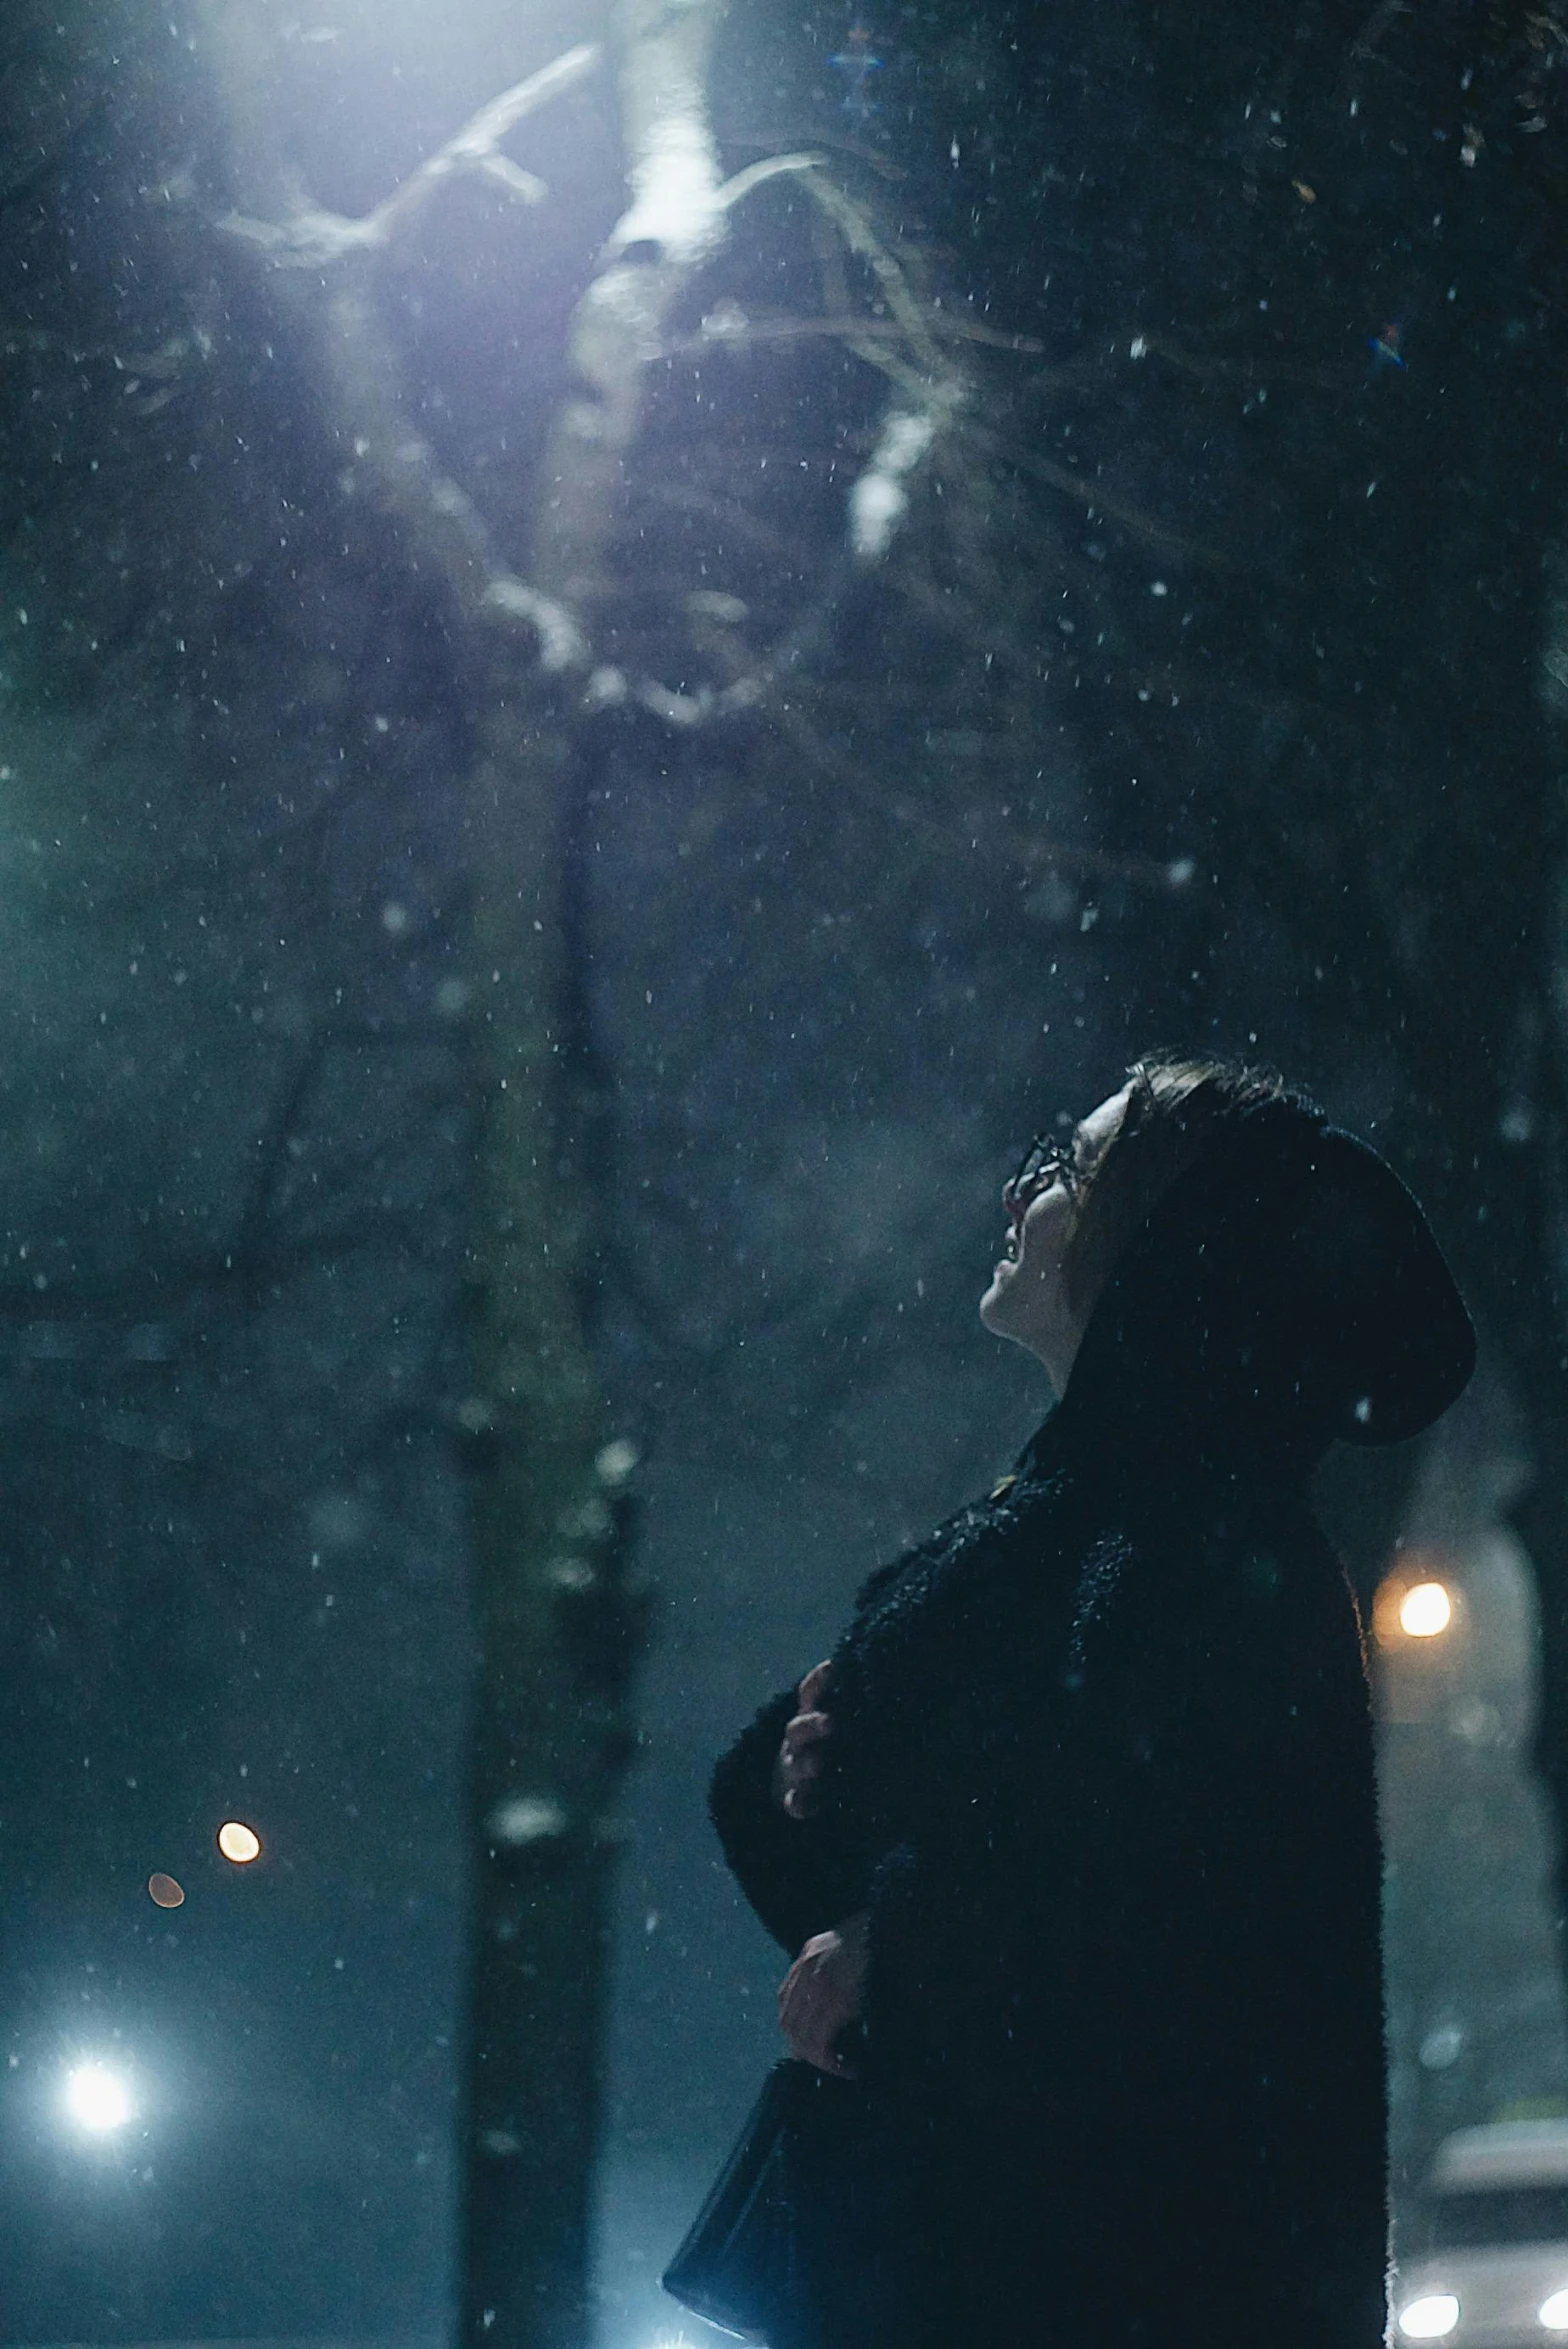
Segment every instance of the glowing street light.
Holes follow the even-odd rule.
[[[226,1859],[237,1865],[247,1865],[259,1857],[262,1847],[260,1838],[250,1826],[239,1821],[229,1820],[220,1825],[216,1839],[219,1850]]]
[[[1453,1603],[1449,1592],[1441,1581],[1429,1580],[1415,1584],[1405,1591],[1399,1603],[1398,1619],[1401,1630],[1409,1637],[1426,1639],[1439,1636],[1449,1628],[1453,1617]]]
[[[64,2099],[68,2115],[82,2130],[103,2137],[124,2126],[134,2115],[134,2104],[125,2077],[104,2064],[92,2061],[76,2065],[66,2076]]]

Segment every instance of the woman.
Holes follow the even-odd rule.
[[[1385,2114],[1374,1747],[1354,1599],[1307,1501],[1308,1477],[1331,1441],[1401,1441],[1430,1424],[1464,1387],[1474,1359],[1470,1322],[1419,1210],[1387,1165],[1274,1080],[1214,1062],[1149,1059],[1060,1146],[1038,1142],[1003,1193],[1009,1244],[980,1306],[985,1326],[1037,1354],[1062,1400],[1008,1478],[867,1584],[834,1657],[769,1704],[717,1767],[711,1809],[728,1858],[754,1909],[794,1959],[779,1996],[786,2041],[824,2077],[822,2128],[796,2179],[803,2259],[780,2349],[948,2349],[958,2342],[1164,2349],[1377,2349],[1385,2329]]]

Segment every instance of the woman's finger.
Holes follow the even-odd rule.
[[[779,1778],[785,1812],[796,1819],[808,1816],[817,1805],[824,1768],[823,1742],[832,1734],[832,1720],[823,1712],[810,1712],[794,1716],[786,1726],[779,1756]]]
[[[854,2002],[848,1998],[814,1943],[793,1963],[779,1989],[778,2008],[780,2025],[791,2053],[820,2069],[844,2078],[854,2077],[854,2068],[839,2051],[838,2041],[852,2019]]]
[[[781,1749],[777,1770],[778,1798],[787,1815],[798,1819],[809,1815],[818,1805],[822,1793],[820,1764],[814,1756],[796,1756],[787,1749]]]
[[[813,1989],[808,1960],[797,1960],[786,1976],[779,1993],[778,2008],[781,2027],[797,2052],[808,2054],[816,2040]]]
[[[809,1713],[817,1707],[831,1682],[834,1672],[833,1659],[825,1659],[805,1675],[798,1687],[797,1693],[802,1712]]]
[[[854,2068],[830,2047],[821,2045],[815,2037],[797,2038],[786,2032],[785,2039],[791,2053],[819,2069],[841,2078],[854,2078]]]

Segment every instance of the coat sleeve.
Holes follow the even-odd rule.
[[[709,1795],[710,1814],[728,1863],[751,1907],[768,1931],[793,1956],[811,1935],[829,1929],[865,1902],[869,1872],[841,1815],[831,1803],[819,1815],[799,1821],[786,1815],[773,1799],[773,1769],[785,1726],[798,1706],[793,1686],[770,1699],[714,1768]]]

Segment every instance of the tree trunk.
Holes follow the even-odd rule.
[[[580,303],[569,354],[577,379],[541,454],[526,577],[499,562],[482,517],[417,428],[381,305],[380,252],[453,172],[481,153],[491,169],[523,176],[498,149],[504,130],[593,70],[593,52],[577,50],[509,92],[363,222],[312,211],[294,192],[267,103],[267,44],[253,17],[213,0],[206,27],[227,121],[237,212],[227,225],[263,258],[346,474],[394,518],[413,566],[443,582],[477,744],[466,818],[472,1150],[465,1279],[468,1374],[455,1429],[470,1476],[478,1657],[469,1794],[474,1875],[463,2135],[463,2335],[514,2349],[577,2349],[589,2333],[587,2260],[609,1876],[617,1835],[612,1804],[634,1744],[628,1712],[643,1609],[625,1574],[632,1448],[608,1442],[585,1319],[587,1217],[572,1154],[567,949],[569,803],[591,629],[624,461],[638,426],[641,373],[665,301],[721,219],[701,99],[711,8],[689,8],[661,26],[635,8],[623,28],[625,118],[634,203],[615,245]],[[679,202],[668,204],[660,157],[679,163]]]
[[[571,1093],[561,1050],[564,728],[549,711],[509,705],[497,680],[483,713],[483,749],[471,784],[468,841],[472,884],[473,1158],[468,1252],[470,1389],[459,1414],[470,1455],[479,1650],[471,1802],[475,1878],[464,2166],[463,2333],[514,2345],[584,2340],[589,2194],[599,2119],[598,2060],[608,1879],[616,1835],[610,1806],[631,1751],[630,1678],[639,1642],[637,1604],[624,1578],[628,1447],[604,1444],[602,1405],[584,1326],[581,1289],[583,1222],[565,1135]]]
[[[588,2337],[588,2226],[599,2117],[599,2048],[614,1796],[630,1753],[629,1679],[640,1640],[639,1602],[623,1574],[627,1446],[603,1446],[601,1405],[583,1319],[586,1176],[574,1163],[565,1029],[568,801],[583,692],[575,661],[559,691],[517,699],[497,662],[481,701],[482,750],[471,790],[467,860],[473,897],[474,1184],[469,1246],[473,1433],[481,1450],[472,1503],[481,1653],[472,1796],[477,1873],[463,2264],[463,2337],[516,2349],[574,2349]],[[632,199],[574,316],[567,356],[573,378],[541,457],[527,572],[529,591],[572,618],[586,647],[605,598],[607,552],[641,418],[645,369],[670,304],[722,228],[717,157],[706,122],[705,70],[716,9],[704,4],[673,12],[632,0],[619,21],[623,136]]]

